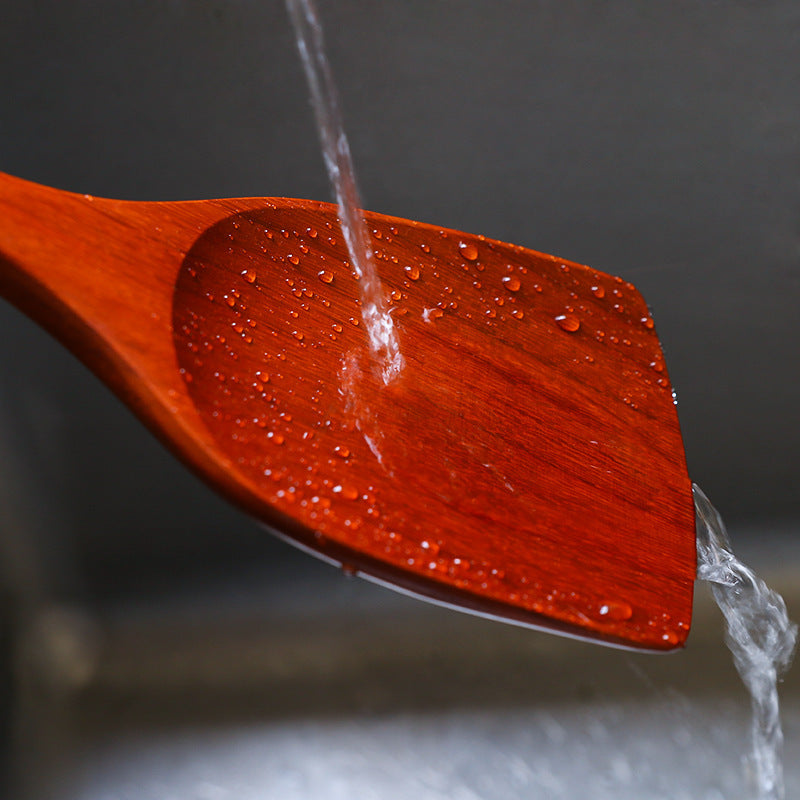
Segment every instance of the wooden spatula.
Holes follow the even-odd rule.
[[[0,174],[0,293],[62,341],[123,399],[169,448],[216,489],[273,529],[310,551],[381,582],[459,608],[560,633],[643,649],[668,650],[683,645],[689,630],[695,565],[694,505],[670,383],[649,310],[633,285],[591,269],[516,246],[398,218],[365,214],[406,364],[398,378],[385,387],[372,363],[360,314],[359,286],[351,271],[333,205],[318,202],[263,198],[164,203],[119,201],[75,195]]]

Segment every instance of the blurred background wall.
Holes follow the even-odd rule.
[[[652,307],[677,395],[691,474],[734,526],[787,521],[800,513],[797,466],[800,449],[800,263],[800,5],[794,2],[601,2],[486,0],[320,0],[327,40],[365,204],[369,209],[496,237],[581,262],[634,281]],[[330,199],[305,87],[283,3],[278,0],[6,1],[0,9],[0,170],[73,191],[131,199],[173,199],[257,195]],[[0,524],[25,528],[46,555],[48,580],[66,584],[80,576],[83,592],[98,596],[235,571],[257,561],[301,570],[307,558],[278,543],[187,474],[80,364],[5,303],[0,308],[0,460],[4,485]]]

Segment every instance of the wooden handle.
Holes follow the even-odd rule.
[[[127,355],[135,355],[133,360],[139,362],[141,354],[152,346],[152,335],[142,335],[164,319],[169,320],[172,283],[182,256],[177,244],[158,235],[161,221],[148,226],[145,214],[135,214],[136,208],[145,213],[152,204],[123,203],[64,192],[0,173],[0,293],[96,368],[101,358],[105,367],[123,371]]]
[[[200,232],[240,207],[235,201],[166,203],[118,201],[65,192],[0,173],[0,294],[47,330],[101,378],[179,458],[214,482],[225,482],[229,464],[217,453],[212,440],[194,408],[179,373],[172,338],[173,288],[184,256]]]

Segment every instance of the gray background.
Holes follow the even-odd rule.
[[[546,2],[411,0],[378,2],[327,0],[320,5],[365,204],[370,209],[496,237],[575,260],[635,281],[652,308],[676,390],[691,474],[735,526],[788,522],[800,512],[796,464],[800,446],[798,361],[800,278],[800,4],[792,2]],[[96,2],[4,2],[0,19],[0,170],[70,190],[131,199],[177,199],[255,194],[330,199],[298,59],[282,2]],[[278,543],[188,475],[75,359],[5,304],[0,309],[0,409],[3,524],[37,531],[52,557],[49,580],[66,585],[77,579],[90,594],[125,591],[281,559],[299,569],[306,561]]]

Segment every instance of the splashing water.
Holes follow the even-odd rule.
[[[782,760],[783,736],[780,719],[777,681],[790,664],[796,643],[797,626],[790,621],[783,599],[734,556],[723,521],[704,493],[694,484],[693,491],[696,511],[698,570],[698,578],[709,582],[715,599],[726,620],[726,642],[733,655],[735,665],[751,696],[753,714],[751,734],[752,746],[749,763],[754,789],[759,800],[784,800],[784,790]]]
[[[331,71],[325,53],[321,24],[313,0],[285,0],[294,27],[299,51],[305,70],[322,146],[324,161],[337,199],[340,224],[356,276],[360,280],[363,319],[373,353],[379,365],[383,381],[387,384],[397,376],[404,365],[394,325],[384,299],[381,283],[376,271],[369,235],[362,215],[349,146],[344,130]]]

